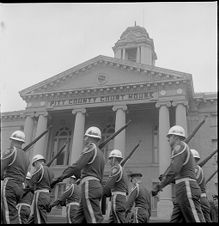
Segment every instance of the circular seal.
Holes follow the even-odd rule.
[[[107,75],[104,73],[98,73],[97,77],[98,83],[102,85],[106,83],[107,81]]]

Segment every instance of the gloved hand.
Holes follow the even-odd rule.
[[[55,185],[63,180],[63,178],[61,176],[53,180],[50,187],[53,188]]]
[[[164,174],[161,174],[158,179],[161,181],[162,181],[163,175]]]
[[[154,189],[151,191],[152,195],[152,196],[156,196],[157,195],[160,190],[161,192],[161,188],[160,184],[156,184]]]

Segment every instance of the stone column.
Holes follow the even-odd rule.
[[[140,63],[140,48],[142,47],[137,47],[136,61],[138,63]]]
[[[176,121],[175,119],[175,124],[178,125],[182,126],[184,128],[186,136],[187,138],[187,121],[186,110],[187,112],[186,106],[188,106],[188,102],[184,100],[185,101],[181,100],[183,101],[174,101],[172,104],[172,106],[176,106],[175,115]]]
[[[157,105],[155,106],[159,108],[159,175],[164,173],[170,163],[171,150],[166,136],[170,127],[169,113],[169,109],[167,108],[171,106],[171,102],[159,102],[155,104]],[[159,199],[157,213],[158,211],[158,217],[161,219],[170,219],[173,207],[172,202],[171,185],[167,185],[159,194]]]
[[[84,129],[85,123],[85,115],[86,109],[76,109],[72,111],[72,114],[75,114],[75,124],[74,128],[73,139],[72,148],[70,156],[70,164],[72,164],[76,162],[78,160],[83,148]]]
[[[122,51],[122,59],[125,60],[125,48],[123,48]]]
[[[26,115],[26,117],[24,125],[25,140],[25,144],[22,146],[24,147],[29,144],[32,140],[34,125],[34,120],[33,118],[34,114],[30,114]],[[26,152],[29,159],[31,160],[32,156],[32,152],[33,148],[29,148],[31,149]]]
[[[46,142],[48,138],[48,133],[47,133],[37,141],[34,145],[34,147],[33,156],[37,154],[41,154],[42,155],[46,158],[45,148]],[[45,113],[39,113],[38,123],[37,124],[36,135],[35,137],[39,136],[42,133],[47,129],[47,124],[48,118],[47,120],[48,114],[48,112],[43,112]]]
[[[116,111],[115,129],[116,132],[118,130],[126,124],[126,115],[125,111],[127,110],[127,106],[125,105],[116,105],[112,107],[113,111]],[[125,130],[124,130],[114,138],[114,147],[115,149],[119,149],[122,153],[123,157],[125,154],[125,146],[126,142],[125,135]]]

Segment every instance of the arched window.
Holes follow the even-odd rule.
[[[54,162],[54,165],[67,165],[69,161],[70,146],[71,134],[71,130],[67,127],[63,127],[57,131],[54,138],[53,147],[52,158],[56,155],[67,141],[68,141],[68,143],[65,148],[59,156]]]

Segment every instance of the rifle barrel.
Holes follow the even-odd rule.
[[[47,133],[52,126],[50,125],[45,131],[38,136],[31,142],[22,149],[25,151],[26,151],[34,144],[43,136]]]
[[[216,150],[212,152],[212,153],[199,163],[197,164],[201,167],[204,166],[214,155],[218,150],[216,148]]]
[[[214,176],[218,171],[218,169],[213,173],[212,174],[208,179],[207,179],[205,183],[207,184]]]
[[[52,163],[61,153],[64,149],[68,142],[66,142],[61,148],[57,154],[53,157],[47,165],[49,167]]]
[[[141,142],[141,140],[140,140],[137,145],[133,148],[128,156],[123,160],[122,159],[121,166],[122,166],[126,165],[125,164],[131,156],[132,156],[139,146]]]
[[[110,140],[111,140],[116,136],[130,124],[131,120],[129,121],[127,122],[129,123],[127,123],[117,131],[109,137],[104,141],[98,145],[101,150]]]

